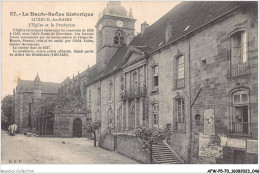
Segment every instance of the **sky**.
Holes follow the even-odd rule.
[[[68,75],[71,79],[73,75],[77,75],[78,71],[81,72],[96,63],[96,43],[77,43],[55,44],[50,44],[53,49],[64,49],[68,48],[73,49],[95,50],[93,54],[72,54],[68,57],[28,57],[9,56],[9,53],[12,52],[12,48],[9,44],[9,36],[12,32],[14,28],[19,28],[26,29],[31,21],[31,17],[23,16],[10,16],[10,12],[15,12],[20,13],[25,12],[85,12],[94,13],[94,16],[90,17],[76,17],[72,19],[77,28],[84,29],[94,29],[97,22],[99,14],[106,6],[107,2],[99,1],[95,2],[2,2],[2,36],[1,75],[2,73],[1,82],[1,98],[11,93],[16,86],[18,77],[23,80],[34,80],[34,79],[38,71],[41,81],[46,82],[62,82]],[[141,23],[146,22],[151,25],[175,6],[181,2],[175,1],[164,1],[159,2],[153,1],[145,1],[141,2],[137,1],[122,1],[121,5],[125,7],[128,11],[132,8],[133,15],[136,20],[135,27],[136,33],[141,31]]]

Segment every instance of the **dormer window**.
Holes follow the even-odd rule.
[[[115,34],[114,40],[114,44],[116,44],[120,45],[124,44],[124,36],[125,36],[123,32],[124,31],[118,30],[117,30]]]

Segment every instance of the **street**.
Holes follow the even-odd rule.
[[[63,138],[41,137],[28,137],[24,135],[18,134],[15,136],[9,136],[6,131],[1,131],[2,136],[1,143],[1,148],[2,164],[66,164],[137,164],[137,162],[115,152],[111,152],[106,150],[99,147],[93,147],[93,141],[86,138]]]

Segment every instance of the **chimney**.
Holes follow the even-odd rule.
[[[172,36],[172,27],[170,23],[170,21],[168,18],[166,26],[165,39],[166,44]]]
[[[145,30],[150,26],[148,25],[150,24],[146,23],[146,20],[145,22],[141,24],[141,34],[144,34]]]

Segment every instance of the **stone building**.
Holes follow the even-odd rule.
[[[132,134],[135,129],[140,126],[163,128],[167,127],[171,129],[172,134],[167,144],[184,161],[188,163],[257,163],[258,129],[258,92],[258,69],[258,43],[257,2],[205,2],[182,2],[157,21],[150,26],[145,21],[141,27],[141,33],[134,37],[135,30],[134,25],[136,20],[130,9],[129,13],[119,2],[109,2],[106,8],[101,12],[96,27],[97,43],[97,50],[96,65],[89,67],[84,71],[71,79],[67,78],[61,83],[59,91],[60,95],[56,101],[55,120],[55,136],[74,136],[73,127],[77,127],[92,121],[101,120],[101,129],[97,132],[98,137],[119,133]],[[73,102],[64,106],[61,101],[67,96],[68,100],[74,97]],[[74,125],[75,118],[79,120],[79,124]],[[67,125],[62,128],[56,125]]]
[[[18,82],[16,87],[13,91],[13,114],[12,123],[14,123],[18,126],[18,130],[22,132],[31,132],[38,133],[44,135],[53,134],[53,115],[48,115],[47,113],[37,114],[38,108],[41,103],[40,108],[44,108],[48,102],[49,104],[56,99],[59,95],[58,90],[60,87],[60,83],[46,82],[42,82],[39,77],[38,72],[34,80],[35,81],[24,80],[20,80],[18,77]]]

